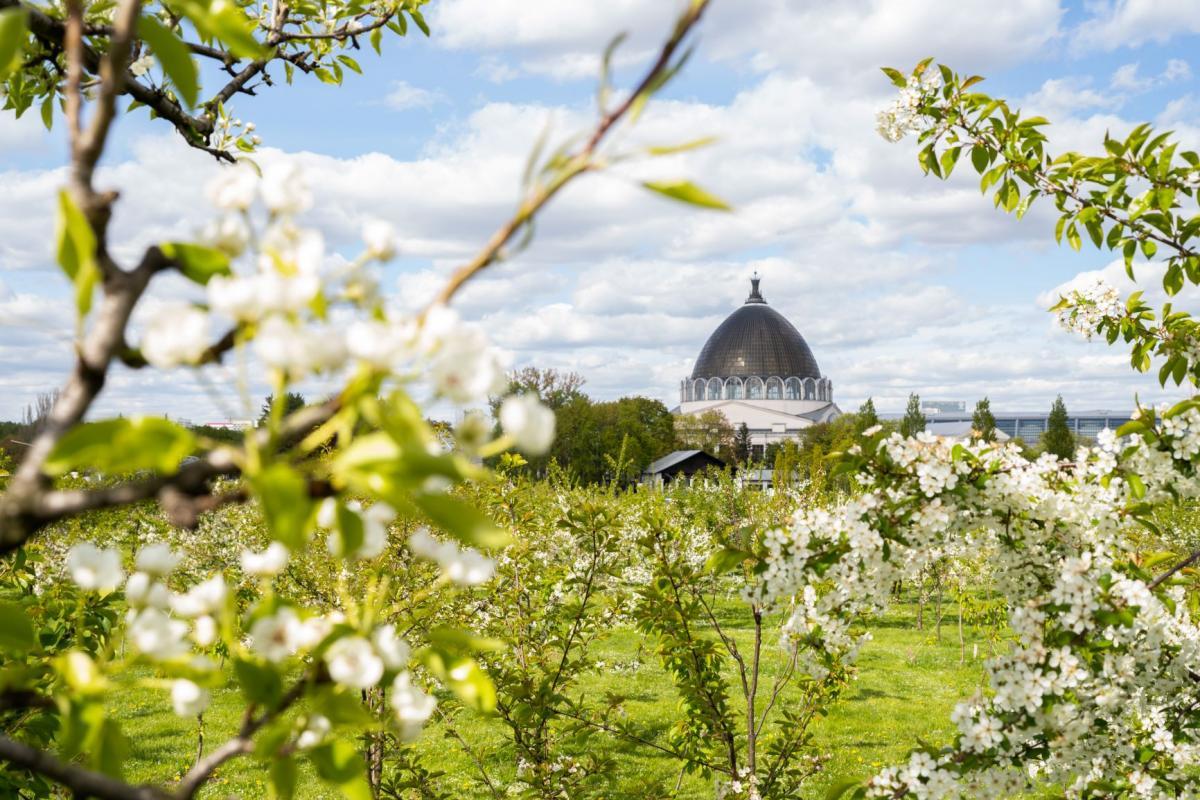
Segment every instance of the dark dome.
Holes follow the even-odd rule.
[[[730,314],[711,335],[701,351],[691,375],[692,379],[719,377],[777,377],[821,378],[820,370],[814,357],[803,337],[786,318],[768,306],[759,292],[758,278],[753,278],[752,291],[745,304]]]

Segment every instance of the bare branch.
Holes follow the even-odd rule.
[[[1195,550],[1188,557],[1173,566],[1165,572],[1153,579],[1148,585],[1148,589],[1154,590],[1164,582],[1180,571],[1190,566],[1200,560],[1200,550]]]
[[[273,709],[268,710],[254,718],[248,710],[238,735],[213,751],[209,755],[198,761],[194,767],[186,773],[177,786],[175,796],[180,800],[191,800],[203,785],[219,767],[231,759],[253,751],[253,735],[265,725],[287,710],[302,697],[309,686],[327,681],[327,675],[320,673],[307,675],[296,682]]]
[[[95,771],[64,762],[47,753],[11,739],[0,733],[0,758],[18,767],[24,768],[45,776],[72,790],[76,797],[98,798],[98,800],[167,800],[171,796],[158,788],[146,786],[133,786]]]

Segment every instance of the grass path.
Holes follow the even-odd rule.
[[[947,741],[952,729],[947,716],[955,703],[973,693],[984,681],[981,661],[972,661],[969,642],[966,665],[959,665],[959,648],[952,618],[947,621],[940,644],[930,631],[917,632],[913,606],[899,606],[871,626],[873,639],[861,651],[859,675],[826,717],[816,722],[815,743],[830,757],[823,772],[806,787],[805,797],[821,798],[829,785],[847,778],[865,778],[881,767],[901,759],[917,738],[936,745]],[[135,781],[163,781],[179,776],[189,767],[196,749],[196,724],[173,716],[164,690],[148,690],[137,685],[144,674],[129,674],[111,698],[134,750],[127,777]],[[650,730],[663,730],[673,721],[676,705],[674,694],[651,649],[638,654],[639,634],[619,628],[602,645],[599,656],[606,666],[584,684],[585,692],[616,692],[629,698],[625,706],[631,717]],[[597,745],[616,759],[614,797],[646,797],[643,786],[654,779],[674,786],[679,767],[672,759],[607,741]],[[446,788],[463,798],[480,796],[470,775],[475,766],[435,723],[424,734],[418,746],[445,775]],[[483,756],[490,772],[503,784],[514,777],[513,756],[504,746],[504,729],[496,720],[474,716],[461,722],[462,733]],[[267,797],[266,775],[252,760],[244,759],[227,765],[201,795],[212,800],[236,795],[248,800]],[[235,688],[214,692],[214,702],[204,717],[206,740],[214,746],[235,732],[242,704]],[[685,775],[677,798],[711,798],[711,782]],[[322,798],[336,796],[320,784],[306,767],[299,785],[299,798]],[[638,667],[616,670],[612,666],[627,666],[637,659]],[[735,637],[749,639],[748,631],[736,630]]]

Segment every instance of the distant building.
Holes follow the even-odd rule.
[[[927,422],[926,431],[938,436],[955,439],[969,438],[973,430],[973,423],[969,418],[964,420],[945,420],[940,417]],[[1003,431],[996,430],[996,441],[1007,441],[1011,437]]]
[[[966,413],[966,401],[922,401],[921,410],[923,414],[930,414],[937,415],[959,413]]]
[[[203,427],[234,430],[243,430],[247,428],[254,427],[255,423],[251,420],[224,420],[220,421],[212,421],[203,423]]]
[[[1015,412],[993,411],[997,430],[1009,438],[1020,438],[1030,444],[1035,443],[1046,430],[1049,412]],[[1068,427],[1077,436],[1094,439],[1103,429],[1115,430],[1131,419],[1131,412],[1107,410],[1072,412],[1068,417]],[[966,424],[961,435],[969,435],[972,413],[941,413],[927,425],[927,430],[942,435],[959,435],[945,432],[956,429],[956,425]],[[881,419],[900,419],[901,414],[880,414]]]
[[[787,319],[769,306],[760,291],[758,275],[751,279],[752,289],[744,304],[728,316],[709,337],[701,351],[690,376],[681,382],[679,414],[698,414],[714,409],[720,411],[736,430],[745,423],[749,431],[752,454],[760,458],[767,445],[796,437],[802,429],[838,417],[841,412],[832,399],[832,381],[822,374],[806,341]]]
[[[659,486],[667,485],[681,478],[688,479],[708,468],[723,468],[726,462],[701,450],[680,450],[671,453],[651,463],[642,473],[641,480],[643,484]]]

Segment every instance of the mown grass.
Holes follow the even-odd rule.
[[[806,786],[805,797],[823,797],[828,786],[848,778],[863,778],[900,759],[918,739],[930,744],[946,743],[952,729],[947,716],[954,704],[984,684],[982,661],[974,661],[969,630],[965,665],[961,663],[951,608],[939,643],[932,630],[916,631],[914,606],[900,605],[870,625],[873,638],[861,651],[858,676],[814,729],[816,747],[829,758],[822,772]],[[163,689],[146,689],[144,672],[125,675],[110,700],[133,746],[127,777],[135,781],[168,781],[185,773],[195,755],[197,725],[174,717]],[[599,647],[598,656],[605,665],[578,687],[584,693],[612,692],[626,697],[625,709],[646,734],[662,733],[675,719],[676,699],[668,680],[656,661],[651,644],[633,630],[618,629]],[[611,775],[612,797],[644,797],[644,787],[654,781],[674,788],[680,771],[677,761],[643,747],[596,736],[587,745],[614,758],[616,766]],[[472,758],[435,722],[417,744],[427,765],[445,772],[441,784],[456,797],[481,796]],[[506,744],[504,728],[496,719],[463,715],[457,722],[461,736],[469,742],[497,784],[504,786],[515,778],[515,757]],[[259,798],[267,796],[267,774],[251,758],[229,762],[201,794],[205,798]],[[235,733],[243,705],[235,687],[217,691],[204,720],[205,739],[212,747]],[[696,776],[684,776],[676,798],[712,797],[712,783]],[[305,766],[297,796],[304,798],[335,797]],[[748,647],[750,630],[737,622],[739,608],[730,605],[724,612],[741,647]],[[778,665],[772,649],[763,680],[768,682]],[[980,659],[987,649],[980,643]]]

